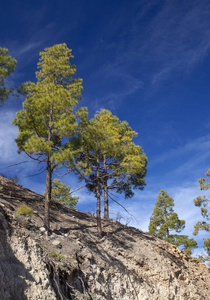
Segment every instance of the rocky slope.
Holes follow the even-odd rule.
[[[210,273],[207,267],[186,255],[176,247],[139,230],[113,221],[102,221],[104,234],[102,238],[97,238],[96,221],[94,217],[86,214],[65,208],[55,203],[51,204],[51,235],[47,238],[43,226],[43,218],[44,206],[43,197],[0,176],[0,299],[22,300],[27,299],[79,299],[107,300],[125,299],[134,300],[173,299],[185,300],[210,299]],[[16,214],[16,210],[21,205],[26,205],[32,208],[34,214],[29,218],[20,217]]]

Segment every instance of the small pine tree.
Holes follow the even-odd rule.
[[[189,239],[188,236],[182,235],[172,234],[174,231],[178,233],[184,229],[185,225],[185,221],[179,219],[178,215],[174,211],[173,206],[174,208],[174,199],[168,195],[167,191],[161,190],[158,195],[158,201],[157,201],[153,212],[150,218],[149,231],[153,235],[165,240],[174,245],[179,246],[188,254],[191,255],[191,249],[197,247],[197,242],[193,239]]]
[[[75,205],[77,204],[78,200],[79,197],[73,197],[70,192],[70,187],[62,183],[59,179],[55,178],[52,182],[52,195],[51,193],[52,200],[53,200],[62,204],[63,205],[67,206],[67,207],[75,209]]]
[[[209,233],[210,231],[210,209],[209,205],[210,201],[210,195],[207,196],[203,195],[205,196],[200,196],[193,200],[195,205],[201,208],[201,214],[205,220],[201,222],[197,222],[195,226],[193,227],[195,228],[193,234],[197,235],[200,230],[203,230]],[[199,258],[203,261],[208,261],[210,265],[210,238],[204,238],[203,244],[203,248],[204,248],[207,254],[208,255],[205,254]],[[210,189],[210,183],[208,183],[209,177],[210,179],[210,169],[209,169],[206,174],[207,178],[200,178],[198,182],[200,183],[200,189],[202,190],[206,190]]]

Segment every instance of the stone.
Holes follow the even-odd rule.
[[[39,230],[43,233],[47,230],[43,227],[40,227]]]
[[[61,242],[62,241],[56,239],[52,241],[52,245],[57,247],[60,248],[62,247]]]

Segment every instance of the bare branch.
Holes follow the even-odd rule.
[[[124,206],[110,196],[110,193],[109,195],[110,199],[116,203],[120,206],[130,215],[135,219],[135,218]]]
[[[25,163],[32,163],[32,161],[24,161],[17,163],[7,166],[7,168],[12,167]]]
[[[46,160],[46,158],[41,160],[39,157],[43,156],[41,155],[40,154],[38,158],[36,158],[34,157],[28,153],[29,152],[24,151],[27,156],[32,159],[40,162],[45,162]]]

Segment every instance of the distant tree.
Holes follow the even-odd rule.
[[[75,205],[77,204],[78,200],[79,197],[73,197],[71,193],[70,192],[70,187],[62,183],[59,179],[55,178],[56,179],[52,180],[52,200],[53,200],[62,204],[70,208],[75,209]]]
[[[0,176],[4,177],[10,180],[14,183],[18,183],[19,179],[17,175],[14,175],[13,177],[5,175],[6,174],[0,173]]]
[[[101,236],[101,223],[100,219],[101,211],[101,194],[104,193],[104,217],[109,218],[108,204],[109,190],[126,193],[132,195],[131,187],[142,189],[145,185],[145,180],[147,159],[141,147],[134,144],[133,139],[137,134],[129,127],[127,122],[122,122],[108,110],[103,109],[96,113],[95,117],[88,121],[80,124],[79,128],[77,142],[74,138],[72,142],[79,150],[74,158],[74,166],[76,166],[75,170],[79,175],[81,179],[86,181],[86,185],[90,191],[95,193],[97,200],[97,216],[98,232]],[[70,143],[70,147],[72,150],[72,146]]]
[[[195,228],[193,234],[197,235],[200,230],[203,230],[209,233],[210,231],[210,195],[207,196],[203,195],[205,196],[200,196],[195,199],[194,198],[194,202],[195,206],[201,207],[201,214],[205,220],[205,221],[200,222],[200,221],[196,223],[197,224],[193,227]],[[206,190],[210,189],[210,182],[208,182],[210,178],[210,169],[204,174],[208,177],[202,178],[201,177],[198,181],[200,184],[200,189],[202,190]],[[204,254],[201,260],[210,262],[210,238],[204,238],[203,243],[203,247],[207,253],[207,255]]]
[[[174,211],[173,206],[174,208],[174,201],[172,197],[168,196],[168,192],[161,190],[158,195],[158,201],[156,202],[154,210],[150,218],[149,231],[151,234],[167,241],[172,244],[179,246],[188,254],[191,255],[191,249],[197,247],[197,243],[194,239],[190,239],[185,235],[181,235],[173,234],[174,231],[178,233],[184,229],[185,225],[185,221],[179,219],[178,215]]]
[[[16,60],[9,55],[8,54],[8,49],[0,47],[0,102],[2,102],[7,99],[9,95],[12,91],[12,89],[9,89],[5,87],[5,79],[13,72],[14,72],[16,64]]]
[[[172,237],[173,239],[170,243],[177,246],[178,247],[188,255],[191,256],[193,247],[194,248],[197,248],[197,243],[193,238],[189,239],[190,238],[186,235],[175,235],[175,233]]]
[[[37,83],[27,82],[21,87],[27,98],[23,103],[23,109],[18,112],[12,123],[19,127],[19,134],[17,137],[16,142],[20,152],[23,151],[31,158],[37,161],[46,163],[46,180],[45,203],[45,212],[44,225],[47,231],[49,230],[49,204],[51,199],[52,177],[53,170],[59,165],[56,161],[56,157],[62,149],[66,142],[66,138],[75,134],[78,124],[78,119],[87,113],[85,108],[77,109],[78,100],[81,99],[82,84],[82,80],[74,78],[76,67],[70,64],[70,59],[73,58],[71,51],[65,44],[58,44],[46,49],[40,53],[40,59],[38,65],[38,73],[36,71]],[[70,151],[67,156],[70,156]]]

